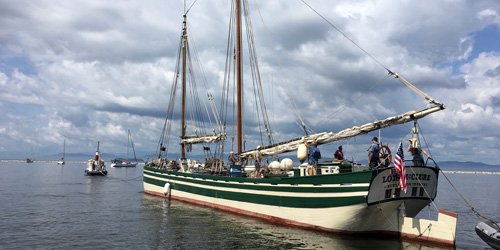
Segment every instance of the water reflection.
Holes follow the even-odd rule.
[[[174,200],[164,199],[144,194],[143,207],[147,218],[143,224],[145,232],[156,232],[149,237],[149,248],[203,249],[341,249],[443,249],[438,247],[405,242],[395,239],[382,239],[375,237],[366,237],[339,235],[273,224],[257,218],[248,217]]]

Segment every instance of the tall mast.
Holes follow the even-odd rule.
[[[182,98],[181,119],[181,139],[185,138],[186,132],[185,110],[186,108],[186,61],[187,39],[186,14],[183,15],[184,21],[183,21],[182,54]],[[181,159],[185,159],[185,144],[181,142]]]
[[[243,85],[242,76],[241,41],[241,21],[240,4],[240,0],[236,0],[235,6],[236,12],[236,60],[237,66],[236,64],[237,70],[237,133],[238,153],[241,153],[243,151],[242,144],[242,94]]]
[[[128,128],[128,134],[127,149],[127,161],[129,161],[128,155],[129,155],[130,140],[130,131]]]

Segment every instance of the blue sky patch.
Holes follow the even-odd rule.
[[[37,71],[35,66],[28,57],[0,57],[0,72],[2,72],[6,74],[6,75],[10,77],[12,76],[12,72],[16,69],[20,72],[26,75],[36,75]]]

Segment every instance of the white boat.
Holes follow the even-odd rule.
[[[131,135],[130,130],[128,130],[128,136],[127,153],[127,157],[125,161],[123,161],[120,159],[113,159],[110,166],[113,167],[136,167],[137,163],[137,160],[135,151],[132,138]],[[135,162],[130,162],[128,157],[129,155],[129,149],[131,145],[133,151]]]
[[[303,154],[304,141],[320,145],[350,138],[395,125],[414,122],[432,113],[445,109],[445,106],[421,91],[400,76],[392,72],[388,73],[430,102],[426,107],[337,132],[307,133],[300,137],[277,143],[269,138],[269,144],[261,147],[260,154],[273,160],[263,178],[251,178],[255,169],[252,160],[256,150],[243,150],[243,117],[242,104],[243,90],[241,70],[242,66],[240,53],[241,21],[240,0],[233,3],[235,13],[230,23],[239,27],[229,41],[236,41],[227,48],[230,63],[234,55],[236,67],[228,64],[228,72],[237,72],[236,77],[228,76],[224,79],[236,79],[236,101],[237,125],[234,133],[239,165],[225,166],[223,154],[226,135],[226,107],[221,107],[213,116],[221,119],[216,130],[209,134],[204,134],[196,127],[194,136],[185,135],[189,126],[198,123],[186,121],[186,103],[196,103],[200,100],[187,101],[186,87],[193,85],[186,82],[193,77],[186,77],[191,61],[187,59],[190,49],[185,14],[182,30],[179,55],[165,124],[155,153],[157,157],[145,165],[143,175],[144,190],[146,194],[184,201],[260,218],[276,223],[337,233],[385,235],[450,245],[454,246],[457,214],[439,209],[438,221],[414,218],[418,213],[436,198],[439,168],[431,166],[406,166],[406,174],[400,176],[391,164],[391,154],[380,154],[382,158],[379,168],[371,170],[366,166],[360,166],[348,161],[325,162],[318,165],[321,175],[310,175],[307,164],[292,168],[292,159],[283,159],[277,164],[277,156],[284,153],[297,151],[298,155]],[[181,92],[181,113],[180,160],[168,160],[168,149],[171,141],[170,134],[174,117],[173,105],[176,93]],[[196,144],[203,144],[203,152],[207,154],[205,163],[195,167],[188,158],[188,154]],[[262,92],[258,70],[253,70],[256,92]],[[403,176],[407,181],[408,193],[402,191],[397,185]],[[268,122],[265,107],[260,107],[263,122]],[[209,154],[211,144],[215,144],[218,157]],[[272,136],[271,126],[265,125],[267,136]],[[252,58],[253,65],[257,66],[257,58]],[[182,90],[176,91],[178,82]],[[256,55],[253,44],[250,49]],[[232,85],[228,82],[225,91]]]
[[[65,141],[64,139],[63,148],[63,155],[61,159],[59,160],[57,164],[60,165],[65,165]]]
[[[94,159],[89,159],[87,163],[87,166],[85,170],[86,175],[91,176],[91,175],[102,176],[106,176],[107,172],[104,161],[101,158],[100,160],[99,141],[98,143],[97,150]]]
[[[136,167],[137,163],[138,162],[133,163],[129,161],[123,161],[118,159],[114,159],[113,161],[112,159],[110,166],[113,167]]]
[[[476,225],[475,230],[479,237],[483,240],[491,247],[495,249],[500,249],[500,227],[499,229],[497,224],[496,227],[498,228],[495,228],[491,226],[484,222],[480,222]]]

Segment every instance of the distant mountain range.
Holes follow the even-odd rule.
[[[477,169],[481,169],[481,171],[500,171],[500,165],[492,165],[479,162],[475,162],[469,161],[465,162],[451,161],[441,161],[443,162],[438,162],[438,165],[441,169],[446,170],[466,171],[470,170],[471,171],[476,171]]]

